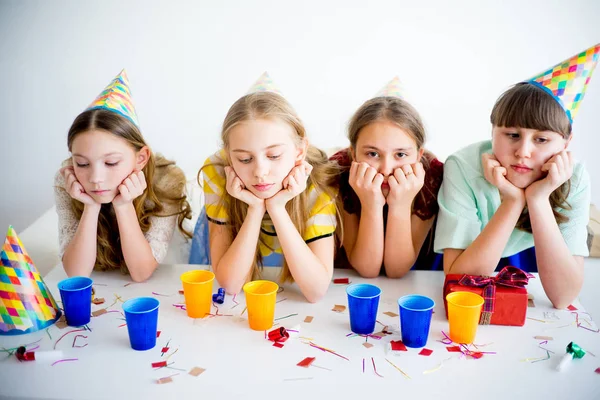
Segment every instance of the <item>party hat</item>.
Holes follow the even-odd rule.
[[[0,254],[0,335],[15,335],[29,333],[48,327],[57,321],[61,317],[61,312],[34,264],[12,226],[9,226],[6,238]]]
[[[109,84],[90,105],[86,110],[99,109],[104,109],[118,113],[127,118],[139,128],[138,118],[132,101],[128,78],[125,70],[123,69]]]
[[[585,93],[595,67],[598,62],[600,51],[600,43],[580,53],[529,79],[526,81],[543,89],[552,95],[565,111],[572,124]]]
[[[282,95],[281,91],[279,89],[275,84],[267,72],[264,72],[258,79],[251,87],[246,94],[249,94],[259,92],[272,92],[277,94]]]
[[[374,97],[394,97],[403,98],[402,93],[400,81],[398,77],[396,76],[383,87]]]

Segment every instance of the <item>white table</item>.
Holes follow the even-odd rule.
[[[78,358],[78,361],[60,363],[54,366],[39,362],[18,362],[15,357],[0,356],[0,397],[19,398],[139,398],[143,399],[204,398],[229,399],[231,395],[242,395],[246,398],[303,398],[307,396],[372,399],[383,397],[462,399],[466,398],[557,399],[600,399],[600,376],[593,371],[600,366],[600,335],[572,325],[562,328],[556,327],[572,323],[574,318],[569,311],[553,309],[544,294],[538,279],[531,280],[528,289],[535,297],[536,308],[528,308],[528,317],[546,319],[543,312],[553,312],[560,320],[548,324],[528,319],[524,327],[479,326],[475,343],[489,344],[479,350],[498,352],[477,360],[447,352],[440,331],[449,331],[442,300],[443,273],[437,272],[412,272],[399,281],[381,278],[371,280],[361,279],[352,271],[336,271],[335,277],[350,277],[353,283],[367,281],[383,288],[378,320],[391,326],[396,333],[380,340],[368,339],[375,347],[363,347],[364,337],[345,337],[350,332],[348,311],[339,314],[332,311],[334,304],[347,305],[345,285],[332,285],[324,299],[317,304],[306,303],[295,285],[287,285],[278,298],[275,317],[299,314],[279,321],[287,329],[300,325],[300,336],[312,338],[313,342],[347,357],[350,361],[311,347],[298,337],[289,339],[281,349],[264,339],[264,333],[249,330],[246,313],[239,317],[245,306],[244,295],[237,295],[238,307],[229,295],[218,311],[235,316],[193,320],[171,304],[183,302],[179,274],[196,267],[189,265],[162,265],[147,283],[126,285],[130,279],[117,273],[93,273],[97,294],[108,302],[100,306],[92,305],[92,311],[112,304],[116,294],[125,299],[140,296],[153,296],[152,291],[170,296],[154,296],[160,300],[159,329],[162,333],[154,349],[142,352],[131,350],[120,313],[108,313],[92,319],[87,340],[78,341],[84,348],[72,348],[73,337],[80,332],[67,335],[57,346],[67,358]],[[427,348],[434,350],[429,357],[418,355],[418,349],[411,349],[398,355],[387,352],[388,341],[399,339],[398,319],[382,314],[387,311],[398,313],[396,298],[412,292],[433,297],[436,304]],[[9,348],[39,340],[40,350],[50,350],[59,336],[73,328],[60,329],[53,325],[49,330],[52,340],[45,331],[17,337],[0,337],[0,346]],[[554,369],[570,340],[594,354],[574,361],[568,370],[559,373]],[[533,363],[520,360],[545,356],[546,352],[538,347],[535,335],[553,336],[546,348],[556,352],[549,360]],[[66,275],[59,265],[44,278],[56,299],[61,300],[56,285]],[[154,370],[150,363],[164,360],[175,349],[179,350],[167,360],[182,371],[165,368]],[[314,364],[324,368],[311,367],[306,369],[295,365],[306,357],[316,357]],[[186,373],[195,366],[206,368],[205,372],[196,378]],[[176,373],[171,383],[160,385],[155,380]],[[161,348],[170,340],[170,352],[161,358]],[[386,358],[412,377],[408,379],[387,362]],[[382,379],[373,372],[371,356],[374,360]],[[426,374],[422,373],[437,367],[445,359],[442,369]],[[589,298],[597,306],[598,294],[596,290]],[[315,317],[311,324],[302,322],[308,315]],[[121,310],[120,303],[110,309]],[[574,305],[583,310],[579,301]],[[366,360],[363,374],[362,359]]]

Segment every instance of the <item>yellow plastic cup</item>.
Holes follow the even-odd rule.
[[[451,340],[457,343],[468,344],[473,343],[476,333],[484,300],[482,296],[469,292],[458,292],[449,293],[446,297],[448,310],[449,330],[449,335]]]
[[[213,272],[205,270],[193,270],[184,273],[180,276],[183,285],[184,295],[186,306],[186,310],[189,317],[194,318],[202,318],[211,311],[211,305],[213,282],[215,276]]]
[[[261,331],[268,330],[273,326],[276,297],[279,286],[274,282],[263,280],[259,280],[246,283],[242,288],[245,294],[247,307],[249,325],[251,329]]]

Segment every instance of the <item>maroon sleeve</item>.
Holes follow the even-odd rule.
[[[431,155],[429,160],[425,160],[424,166],[426,174],[423,187],[415,199],[413,207],[413,213],[417,215],[420,219],[425,220],[429,219],[436,215],[437,215],[439,208],[437,200],[438,193],[443,179],[443,163],[432,155]]]

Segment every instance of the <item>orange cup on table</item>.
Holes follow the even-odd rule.
[[[193,270],[184,273],[180,276],[183,285],[184,295],[186,306],[186,310],[189,317],[194,318],[201,318],[210,313],[211,307],[213,283],[215,276],[213,272],[205,270]]]
[[[456,343],[469,344],[473,343],[479,322],[482,308],[484,301],[483,297],[474,293],[457,291],[450,293],[446,296],[448,311],[448,318],[450,327],[449,332],[450,339]]]
[[[261,331],[270,329],[273,326],[276,297],[279,287],[276,283],[265,280],[257,280],[246,283],[242,288],[245,294],[247,307],[249,325],[251,329]]]

